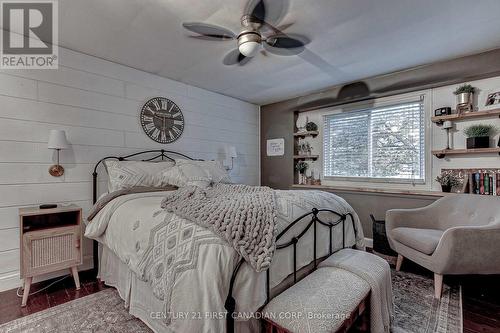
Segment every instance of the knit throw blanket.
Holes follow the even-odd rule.
[[[214,186],[204,189],[194,186],[183,187],[165,197],[161,205],[166,210],[209,229],[226,241],[259,273],[269,268],[275,249],[275,236],[276,206],[273,190],[267,187],[253,186],[238,184],[214,184]]]

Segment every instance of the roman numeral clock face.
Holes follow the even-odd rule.
[[[153,140],[160,143],[171,143],[177,140],[182,134],[184,127],[184,120],[183,115],[179,107],[172,101],[163,97],[156,97],[147,101],[141,110],[140,117],[142,127],[147,136]]]

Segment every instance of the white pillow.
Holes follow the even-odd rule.
[[[220,161],[196,161],[176,160],[176,163],[187,164],[195,165],[199,167],[204,170],[208,177],[215,183],[232,183],[230,176],[225,168]]]
[[[108,173],[108,192],[139,186],[154,187],[163,187],[170,184],[162,178],[162,174],[164,171],[174,167],[175,163],[170,161],[154,162],[132,161],[123,161],[107,160],[104,163]]]
[[[188,160],[176,160],[176,165],[162,172],[162,179],[169,184],[181,187],[193,185],[203,188],[207,188],[212,183],[212,179],[205,170],[192,161]]]

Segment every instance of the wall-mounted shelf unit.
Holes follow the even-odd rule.
[[[304,132],[298,132],[294,133],[294,137],[305,137],[312,136],[310,137],[315,137],[320,133],[317,131],[308,131]]]
[[[460,121],[471,120],[481,118],[496,117],[500,117],[500,109],[491,109],[493,110],[488,110],[471,112],[462,114],[455,114],[440,116],[436,116],[431,118],[432,122],[436,123],[438,125],[442,125],[444,121]]]
[[[495,147],[497,148],[489,148],[467,149],[449,149],[437,150],[433,150],[432,153],[434,155],[438,158],[443,158],[447,155],[462,155],[479,154],[498,153],[500,156],[500,147]]]
[[[296,160],[315,160],[320,156],[318,155],[294,155],[293,159],[294,158]]]

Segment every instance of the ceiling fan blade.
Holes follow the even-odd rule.
[[[296,55],[300,53],[305,49],[305,45],[307,45],[310,41],[309,39],[303,36],[297,35],[290,35],[282,34],[268,37],[263,45],[266,50],[274,54],[287,56],[292,55]]]
[[[229,66],[238,64],[241,66],[245,65],[247,63],[251,60],[251,57],[247,57],[240,53],[239,49],[235,49],[226,54],[226,55],[223,60],[224,64]]]
[[[248,15],[253,19],[258,22],[264,22],[266,19],[266,6],[263,0],[249,0],[245,8],[245,14]]]
[[[210,41],[220,41],[233,40],[232,38],[220,37],[221,36],[203,35],[190,35],[189,38],[201,40]]]
[[[254,18],[258,21],[262,23],[266,23],[274,25],[278,25],[281,21],[286,15],[288,11],[289,7],[289,0],[249,0],[245,8],[244,13]]]
[[[185,22],[181,25],[186,29],[192,32],[196,33],[200,35],[209,37],[213,40],[224,40],[233,39],[237,36],[230,30],[223,27],[205,23],[193,22]]]

